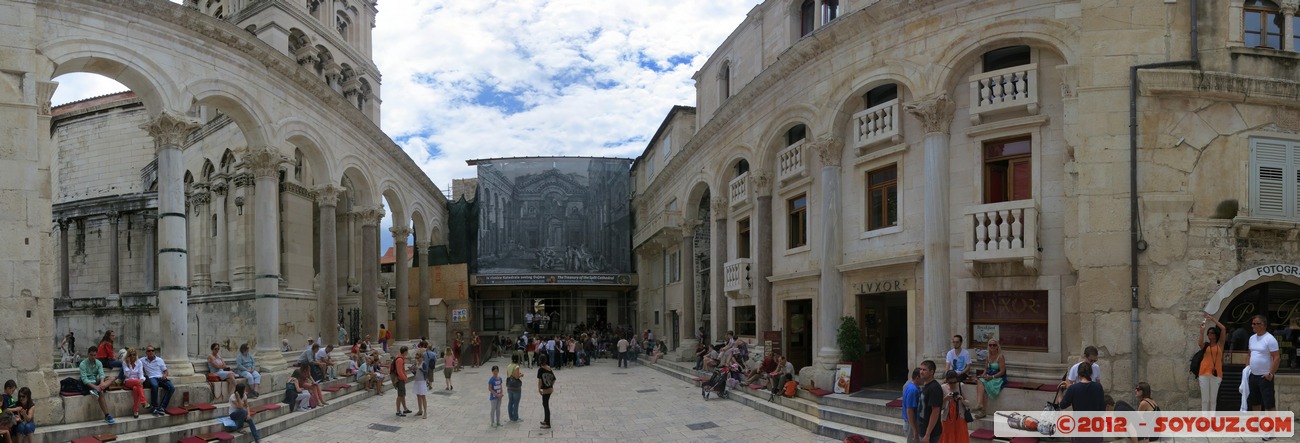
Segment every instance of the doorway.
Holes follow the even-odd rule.
[[[907,319],[906,292],[889,292],[891,293],[858,294],[858,313],[859,324],[863,331],[866,348],[863,386],[871,386],[883,384],[894,386],[907,380],[910,366],[907,361],[908,325]]]
[[[788,342],[786,348],[786,356],[797,371],[801,368],[811,366],[813,353],[812,335],[814,315],[812,309],[812,299],[792,300],[786,302],[786,322],[785,329]]]

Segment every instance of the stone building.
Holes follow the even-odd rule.
[[[86,420],[85,411],[60,408],[54,369],[56,337],[74,329],[82,345],[95,343],[106,328],[119,331],[118,347],[157,344],[176,378],[193,374],[188,358],[205,354],[209,342],[232,348],[249,342],[272,377],[282,376],[285,363],[278,350],[281,338],[296,342],[316,335],[333,342],[341,312],[359,310],[355,330],[373,332],[388,310],[379,303],[379,235],[392,235],[398,247],[397,263],[409,263],[407,245],[413,237],[416,255],[445,242],[446,197],[419,168],[379,127],[379,74],[371,58],[370,32],[378,14],[374,0],[174,2],[135,0],[45,2],[20,0],[0,6],[5,48],[0,54],[0,132],[8,137],[0,153],[0,231],[7,240],[0,254],[0,312],[6,313],[0,351],[16,357],[0,362],[0,378],[15,379],[42,401],[43,423]],[[130,93],[99,97],[50,109],[55,77],[72,72],[98,73],[130,88]],[[395,304],[411,303],[408,292],[430,287],[425,278],[407,280],[408,266],[395,266]],[[414,318],[398,316],[396,338],[403,339],[415,318],[428,318],[427,302]],[[385,206],[392,215],[394,229],[378,232]]]
[[[1089,345],[1100,347],[1104,386],[1118,398],[1129,399],[1134,381],[1150,381],[1166,410],[1198,408],[1199,392],[1187,366],[1204,310],[1236,331],[1254,314],[1265,314],[1283,349],[1279,409],[1299,408],[1296,341],[1300,333],[1300,252],[1300,115],[1294,64],[1300,44],[1295,0],[1063,1],[1032,2],[767,0],[754,8],[696,74],[696,107],[674,107],[633,167],[639,323],[666,334],[688,354],[698,325],[717,338],[730,329],[760,345],[770,340],[821,387],[841,357],[835,337],[842,317],[852,317],[864,329],[866,384],[893,388],[922,359],[941,361],[954,333],[978,349],[997,336],[1006,349],[1012,380],[1053,384]],[[1234,340],[1222,396],[1233,397],[1245,353]],[[1039,407],[1042,399],[1012,396],[994,407]],[[682,317],[675,327],[660,321],[661,312]],[[1218,403],[1235,411],[1236,401]]]

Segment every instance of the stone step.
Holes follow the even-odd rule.
[[[198,423],[216,426],[215,418],[229,415],[229,402],[211,403],[217,408],[209,411],[193,411],[185,415],[156,417],[142,410],[140,419],[133,418],[129,412],[130,394],[126,392],[127,413],[123,415],[115,415],[116,424],[108,424],[99,419],[74,423],[39,427],[32,440],[37,443],[65,442],[83,436],[113,433],[119,436],[118,441],[123,441],[123,436],[155,429],[186,426]],[[263,382],[263,392],[260,398],[249,400],[250,407],[255,407],[278,403],[283,399],[283,383],[279,388],[272,390],[266,389],[270,386]],[[322,384],[322,388],[347,384],[354,384],[352,388],[334,394],[323,392],[327,401],[340,395],[350,394],[358,390],[360,386],[347,379],[336,379]],[[202,390],[202,399],[208,399],[207,387],[204,383],[179,386],[171,401],[173,406],[180,406],[182,387],[191,392]],[[289,408],[285,406],[276,411],[266,411],[256,414],[255,418],[287,412]],[[203,403],[191,395],[191,404]],[[94,402],[94,398],[89,395],[84,401]],[[68,397],[65,399],[75,399],[80,397]],[[112,392],[119,395],[121,390]],[[96,411],[99,407],[92,404]]]

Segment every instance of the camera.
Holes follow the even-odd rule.
[[[957,397],[959,393],[957,392],[952,392],[948,394],[950,395],[948,396],[953,397]]]

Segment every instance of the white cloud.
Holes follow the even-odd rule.
[[[373,30],[373,54],[382,74],[383,127],[440,187],[447,187],[453,178],[472,177],[476,172],[465,164],[466,159],[514,156],[575,155],[633,157],[639,154],[669,109],[676,104],[694,104],[693,74],[759,0],[672,1],[654,0],[595,1],[583,0],[517,0],[471,1],[385,0],[379,4],[378,26]],[[70,74],[59,77],[54,105],[127,89],[107,78],[91,74]],[[494,98],[518,105],[519,109],[504,109],[482,99],[484,91],[496,94]]]

